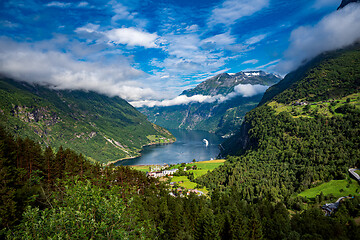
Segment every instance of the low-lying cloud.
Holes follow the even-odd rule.
[[[47,86],[54,89],[65,90],[78,90],[93,91],[110,96],[119,96],[127,100],[136,100],[156,97],[156,93],[151,88],[144,88],[134,80],[147,76],[141,71],[133,68],[125,59],[114,64],[109,64],[105,65],[100,62],[89,62],[78,60],[69,54],[50,49],[42,49],[33,45],[22,43],[18,43],[6,38],[0,38],[0,72],[4,75],[15,79]]]
[[[143,107],[164,107],[180,105],[186,105],[190,103],[211,103],[215,102],[222,103],[229,100],[239,96],[246,97],[251,97],[260,94],[264,93],[270,86],[258,85],[244,84],[240,84],[234,87],[234,91],[225,96],[220,94],[215,96],[205,95],[195,95],[190,97],[183,95],[181,95],[169,100],[158,101],[154,100],[133,101],[129,103],[138,108]]]
[[[310,60],[321,53],[342,48],[352,44],[360,39],[360,3],[353,3],[340,10],[334,12],[326,16],[317,24],[313,26],[303,26],[296,29],[291,33],[290,41],[290,45],[288,49],[285,53],[285,60],[280,62],[276,67],[276,70],[281,73],[286,73],[295,69],[305,62]]]

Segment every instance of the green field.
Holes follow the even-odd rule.
[[[195,165],[197,166],[197,170],[189,170],[189,172],[193,173],[195,178],[199,177],[205,174],[209,171],[211,171],[220,166],[224,164],[225,160],[212,160],[210,161],[205,161],[197,162],[186,164],[186,167],[191,166],[191,167]],[[196,189],[201,191],[207,195],[208,191],[205,187],[203,188],[196,188],[197,184],[193,182],[190,181],[187,176],[173,176],[170,181],[173,182],[177,182],[180,187],[183,187],[187,189]],[[171,167],[172,169],[177,168],[178,168],[182,165],[179,164]]]
[[[187,164],[186,163],[186,167],[191,167],[195,165],[197,166],[197,170],[189,170],[189,172],[193,173],[195,178],[199,177],[205,174],[209,171],[211,171],[220,166],[224,164],[225,160],[210,160],[212,161],[207,161],[195,162]],[[197,184],[193,182],[190,181],[187,176],[175,176],[170,179],[170,182],[175,182],[181,187],[188,189],[195,189],[195,188],[205,193],[205,194],[208,192],[206,188],[196,188]],[[156,166],[161,166],[159,165],[132,165],[130,167],[136,170],[144,172],[148,172],[150,168],[154,168]],[[173,169],[181,167],[181,163],[173,166],[170,168]]]
[[[139,171],[145,172],[149,172],[150,167],[151,168],[153,168],[158,165],[131,165],[133,166],[129,166],[132,168]]]
[[[187,167],[189,166],[191,167],[195,165],[197,166],[197,170],[189,170],[189,172],[193,172],[195,178],[199,177],[205,174],[209,171],[211,171],[220,166],[224,164],[225,160],[213,160],[209,161],[205,161],[197,162],[190,163],[186,165]],[[178,168],[182,165],[179,164],[178,165],[172,166],[171,169]]]
[[[327,101],[313,102],[308,104],[312,105],[304,106],[297,106],[280,103],[273,101],[267,104],[275,110],[276,114],[283,112],[288,112],[292,114],[294,118],[302,117],[311,118],[313,113],[317,112],[317,113],[327,117],[332,117],[335,115],[342,115],[341,113],[337,113],[335,110],[340,107],[345,105],[347,103],[347,99],[349,99],[349,104],[354,106],[360,109],[360,93],[356,93],[346,96],[335,101],[331,99]],[[300,98],[299,102],[303,101]],[[330,110],[331,107],[332,113]]]
[[[197,184],[193,182],[190,181],[187,177],[188,176],[175,176],[170,180],[173,182],[177,182],[179,186],[183,187],[187,189],[193,189],[195,188]],[[181,182],[183,183],[178,183]]]
[[[351,178],[351,182],[349,185],[349,180],[331,180],[330,182],[324,183],[316,187],[309,189],[306,190],[300,193],[298,196],[305,197],[309,199],[315,198],[317,194],[319,196],[322,191],[324,195],[325,196],[331,194],[332,194],[336,197],[348,196],[349,194],[354,195],[359,195],[360,187],[359,183],[355,180]],[[339,191],[342,189],[344,191]]]

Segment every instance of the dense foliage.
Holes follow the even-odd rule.
[[[208,175],[198,181],[213,188],[219,184],[239,187],[245,198],[251,200],[259,198],[264,195],[271,199],[287,199],[293,193],[306,189],[315,183],[344,178],[348,168],[360,166],[360,101],[358,93],[360,85],[360,51],[358,45],[346,50],[342,50],[326,54],[317,58],[307,65],[288,75],[281,82],[270,89],[264,96],[262,102],[267,101],[267,103],[249,112],[246,116],[245,121],[238,133],[223,144],[223,154],[237,155],[241,156],[232,159],[215,174]],[[269,99],[274,92],[279,91],[278,94]]]
[[[251,127],[248,133],[248,151],[240,149],[241,157],[230,157],[228,162],[210,174],[199,179],[198,182],[211,188],[232,186],[236,186],[242,194],[242,198],[250,201],[265,198],[271,201],[288,201],[293,193],[301,191],[313,185],[314,183],[328,181],[332,179],[342,179],[346,177],[348,168],[360,166],[360,109],[345,103],[346,114],[330,118],[324,117],[320,114],[307,118],[296,118],[286,111],[278,114],[268,106],[261,106],[247,115],[246,123]]]
[[[1,227],[0,236],[9,239],[61,239],[65,238],[80,239],[315,239],[352,239],[360,234],[360,229],[353,220],[360,215],[360,198],[346,200],[332,217],[328,217],[316,206],[291,217],[283,202],[276,203],[265,199],[255,203],[244,198],[242,192],[233,187],[224,192],[213,191],[210,198],[197,196],[193,193],[179,197],[171,196],[166,186],[152,178],[147,178],[145,174],[125,167],[101,167],[86,161],[83,157],[68,149],[60,149],[55,155],[49,147],[43,152],[38,144],[28,139],[14,139],[0,128],[0,157],[1,171],[0,188],[1,196],[0,207]]]
[[[16,81],[5,78],[0,78],[0,125],[12,133],[24,137],[28,137],[40,143],[44,146],[51,146],[56,149],[62,146],[75,149],[89,159],[103,163],[137,155],[143,146],[155,142],[150,140],[149,136],[157,136],[165,141],[174,141],[173,136],[166,130],[147,121],[145,116],[140,113],[124,100],[117,97],[112,98],[92,92],[77,91],[53,90],[48,88]]]

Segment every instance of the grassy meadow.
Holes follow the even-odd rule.
[[[360,185],[356,180],[352,179],[347,179],[349,180],[331,180],[330,182],[324,183],[316,187],[308,189],[300,193],[299,196],[309,198],[307,199],[312,199],[319,195],[320,195],[322,191],[325,197],[326,196],[332,194],[336,197],[349,196],[350,194],[354,196],[356,195],[359,196],[360,189]]]

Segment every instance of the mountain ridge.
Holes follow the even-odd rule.
[[[232,134],[233,129],[240,125],[245,114],[257,105],[261,99],[262,94],[256,94],[245,97],[235,91],[235,87],[239,86],[252,87],[252,88],[268,86],[279,81],[280,77],[273,74],[266,73],[262,71],[247,71],[233,74],[223,73],[210,78],[199,84],[195,88],[183,91],[182,95],[190,97],[197,95],[203,95],[215,97],[218,96],[230,96],[232,93],[234,96],[226,101],[220,102],[216,101],[211,103],[198,103],[194,102],[187,105],[181,105],[166,107],[151,107],[153,108],[144,107],[138,109],[143,113],[148,116],[148,119],[152,122],[169,129],[176,129],[201,130],[211,132],[226,137]]]
[[[81,152],[89,159],[96,162],[106,163],[126,158],[138,157],[143,145],[172,142],[175,140],[170,132],[147,121],[145,116],[140,113],[124,100],[118,97],[110,97],[92,92],[62,90],[56,90],[37,85],[2,77],[0,81],[0,96],[2,100],[0,106],[0,124],[11,133],[23,137],[28,137],[42,143],[42,145],[57,148],[61,145]]]
[[[214,96],[218,94],[226,95],[234,91],[234,87],[239,84],[248,84],[257,85],[255,84],[264,85],[272,85],[279,81],[280,77],[274,74],[269,73],[259,70],[254,70],[250,71],[241,71],[237,73],[222,73],[208,79],[199,84],[194,88],[183,91],[180,95],[185,95],[189,97],[200,94]]]

